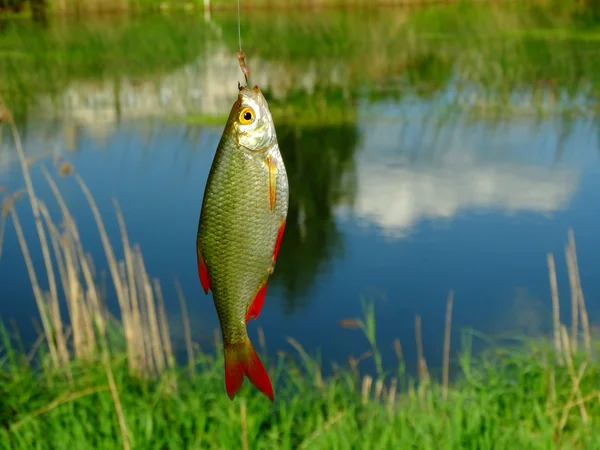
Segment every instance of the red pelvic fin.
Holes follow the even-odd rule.
[[[224,343],[225,369],[225,378],[226,390],[229,397],[232,401],[241,387],[243,382],[244,376],[247,376],[251,383],[273,402],[274,398],[273,389],[269,377],[252,344],[248,338],[244,342],[233,344]]]
[[[264,284],[261,286],[247,311],[246,322],[247,322],[251,319],[257,319],[264,303],[266,292],[267,284],[267,280],[265,280]]]
[[[286,222],[284,218],[281,223],[277,238],[274,249],[273,260],[273,264],[276,261],[283,236],[285,228]]]
[[[200,244],[201,243],[197,242],[197,257],[199,277],[203,289],[206,295],[210,289],[210,280],[208,270],[201,249]]]

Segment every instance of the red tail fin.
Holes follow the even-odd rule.
[[[252,344],[248,337],[244,342],[232,344],[224,343],[225,369],[225,378],[227,394],[233,401],[233,399],[242,386],[244,375],[248,377],[250,381],[254,385],[273,402],[274,398],[273,389],[269,377]]]

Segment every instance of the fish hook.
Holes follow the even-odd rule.
[[[246,82],[246,88],[248,85],[248,81],[250,73],[245,61],[245,57],[244,52],[240,50],[237,55],[238,61]],[[239,84],[238,82],[238,87],[240,87]]]

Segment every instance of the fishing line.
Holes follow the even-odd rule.
[[[241,26],[241,19],[240,4],[241,0],[237,0],[238,12],[238,31],[239,51],[237,57],[239,62],[240,68],[243,72],[246,83],[246,87],[248,86],[249,70],[247,66],[245,61],[245,57],[244,53],[242,49]],[[242,90],[241,89],[241,84],[240,86],[238,82],[238,89]]]
[[[237,0],[238,14],[238,34],[239,46],[239,50],[242,54],[243,53],[242,48],[241,29],[241,21],[240,4],[240,0]]]

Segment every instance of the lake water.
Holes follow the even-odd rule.
[[[548,333],[552,321],[546,254],[555,253],[564,322],[569,320],[569,288],[563,249],[571,226],[576,236],[581,277],[591,323],[600,317],[599,239],[600,211],[600,140],[598,113],[600,48],[597,36],[571,17],[560,17],[574,33],[526,22],[505,28],[476,24],[480,17],[498,17],[497,13],[476,9],[467,14],[470,26],[449,32],[461,9],[433,10],[342,13],[246,17],[244,39],[251,73],[271,103],[291,188],[288,226],[261,316],[248,326],[255,342],[258,325],[264,330],[269,351],[293,351],[285,337],[292,336],[310,352],[320,352],[324,360],[341,362],[369,349],[360,331],[340,328],[339,320],[361,316],[361,297],[375,301],[377,337],[386,364],[394,364],[393,339],[400,338],[408,364],[415,363],[415,316],[421,315],[425,356],[431,367],[441,362],[446,296],[454,289],[453,346],[458,349],[460,328],[471,327],[491,335]],[[174,18],[154,18],[166,43],[151,62],[145,38],[154,29],[144,19],[119,24],[121,36],[106,24],[91,23],[86,35],[79,24],[61,23],[39,31],[34,24],[13,24],[0,38],[2,52],[21,35],[21,48],[0,65],[6,83],[2,94],[21,105],[16,112],[27,154],[42,158],[32,168],[34,182],[42,198],[51,198],[38,165],[51,168],[57,155],[71,162],[90,187],[117,249],[120,239],[112,198],[119,199],[132,241],[141,244],[148,272],[161,280],[175,342],[183,349],[183,334],[173,280],[180,280],[187,302],[194,340],[206,348],[218,324],[211,297],[203,294],[197,275],[195,244],[198,217],[207,174],[239,81],[234,16],[186,17],[182,30],[205,28],[203,41],[186,41],[184,32],[174,33]],[[15,319],[27,341],[34,337],[32,318],[39,316],[13,225],[8,219],[0,268],[0,318]],[[97,270],[107,267],[98,232],[83,195],[72,177],[56,179],[76,217],[87,249],[93,254]],[[13,192],[24,185],[16,154],[6,128],[0,153],[0,184]],[[60,56],[27,55],[27,47],[44,41],[25,36],[33,28],[39,36],[61,41]],[[25,232],[36,243],[30,207],[22,200],[18,205]],[[180,45],[182,61],[161,65],[160,51],[168,52]],[[88,64],[79,60],[77,46],[92,41]],[[32,248],[35,265],[43,273],[43,261],[38,246]],[[145,76],[141,64],[161,66],[159,70]],[[140,55],[120,44],[139,41]],[[44,73],[24,75],[19,64]]]

